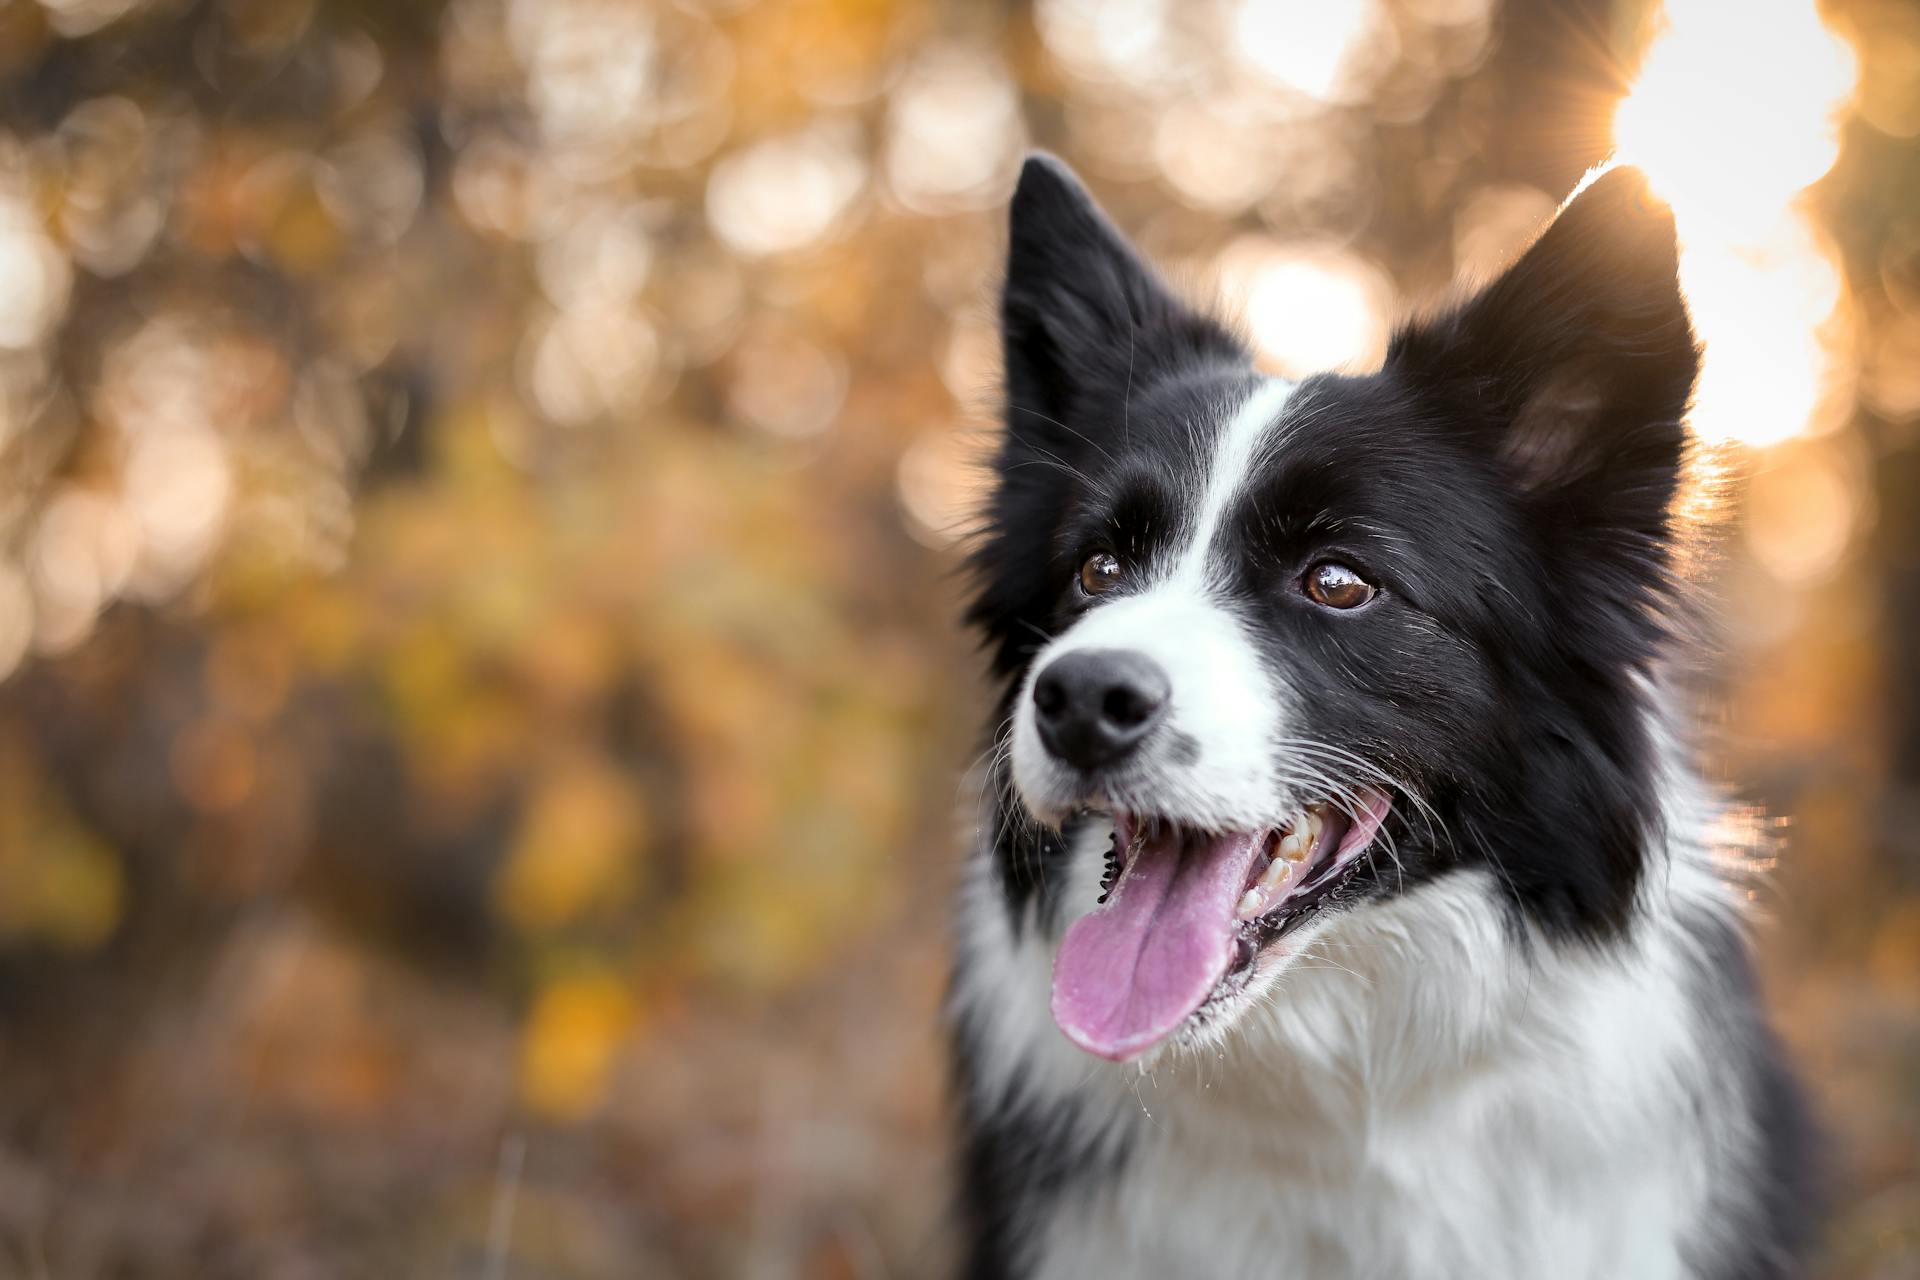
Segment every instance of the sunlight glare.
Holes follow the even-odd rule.
[[[1680,268],[1694,324],[1706,345],[1693,416],[1693,428],[1702,439],[1714,442],[1735,440],[1761,448],[1838,423],[1820,412],[1839,374],[1820,330],[1828,324],[1841,298],[1840,277],[1827,251],[1799,220],[1793,220],[1757,249],[1704,240],[1687,243]]]
[[[1707,354],[1691,423],[1702,440],[1767,446],[1826,424],[1819,412],[1837,375],[1822,332],[1841,301],[1838,271],[1793,204],[1801,191],[1826,173],[1838,156],[1837,117],[1853,94],[1857,68],[1851,49],[1822,26],[1812,3],[1779,2],[1734,7],[1713,0],[1668,0],[1636,84],[1618,108],[1613,129],[1620,160],[1639,166],[1674,210],[1682,246],[1681,279]]]
[[[1728,5],[1718,0],[1667,0],[1664,19],[1635,84],[1615,116],[1615,137],[1622,157],[1644,168],[1674,208],[1725,237],[1744,242],[1764,233],[1796,192],[1821,177],[1837,158],[1836,115],[1852,92],[1857,70],[1850,48],[1822,26],[1812,4],[1780,0],[1750,6]]]

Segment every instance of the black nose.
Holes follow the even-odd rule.
[[[1143,654],[1125,650],[1079,650],[1059,657],[1040,672],[1033,689],[1036,724],[1042,742],[1053,756],[1084,771],[1116,763],[1133,750],[1161,718],[1171,691],[1164,670]]]

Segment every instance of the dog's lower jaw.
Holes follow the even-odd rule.
[[[1232,1000],[1261,955],[1283,947],[1290,931],[1342,901],[1343,891],[1369,856],[1391,804],[1386,794],[1362,788],[1294,809],[1249,830],[1208,831],[1171,816],[1116,811],[1098,905],[1069,924],[1055,957],[1051,1003],[1057,1025],[1077,1046],[1097,1056],[1123,1062],[1150,1053],[1205,1013],[1216,1023],[1232,1014]]]

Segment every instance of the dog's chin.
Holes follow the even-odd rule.
[[[1112,840],[1097,904],[1068,927],[1054,962],[1052,1008],[1056,1022],[1070,1040],[1091,1054],[1116,1061],[1133,1061],[1173,1048],[1211,1043],[1253,1006],[1329,918],[1367,897],[1369,854],[1391,807],[1385,793],[1362,789],[1342,798],[1303,805],[1273,821],[1225,828],[1138,808],[1111,808]]]

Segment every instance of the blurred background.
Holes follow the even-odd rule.
[[[961,789],[986,707],[955,570],[992,425],[993,301],[1005,199],[1024,147],[1060,151],[1174,276],[1234,310],[1277,372],[1377,361],[1394,319],[1487,276],[1531,237],[1587,167],[1615,148],[1644,165],[1679,213],[1687,289],[1710,352],[1694,426],[1733,481],[1721,589],[1727,652],[1714,710],[1725,774],[1782,821],[1789,843],[1759,908],[1769,997],[1834,1133],[1839,1201],[1823,1276],[1920,1276],[1920,16],[1915,3],[1682,0],[1035,0],[0,0],[0,1275],[30,1277],[864,1277],[936,1274],[947,1254],[941,998],[949,891],[964,843]]]

